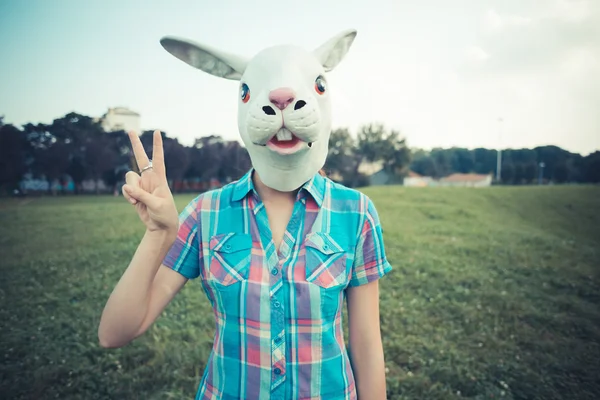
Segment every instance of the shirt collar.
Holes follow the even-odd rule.
[[[308,193],[310,194],[318,206],[321,207],[324,200],[326,189],[326,182],[325,178],[318,173],[315,173],[312,178],[303,185],[299,193],[300,198]]]
[[[233,193],[232,197],[233,201],[239,201],[243,199],[246,195],[254,190],[254,186],[252,178],[253,169],[250,169],[245,175],[240,178],[237,182],[233,183],[234,187],[233,189]]]
[[[310,194],[318,206],[321,207],[325,196],[325,189],[326,183],[325,178],[318,173],[315,173],[312,178],[302,185],[298,194],[299,198],[305,197],[306,193]],[[252,178],[254,170],[252,167],[244,176],[234,183],[233,193],[232,197],[233,201],[239,201],[246,197],[249,193],[253,192],[257,195]]]

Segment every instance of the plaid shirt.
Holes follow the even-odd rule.
[[[191,280],[198,277],[214,310],[216,329],[213,348],[195,399],[231,400],[244,399],[352,400],[358,397],[342,328],[342,307],[347,287],[365,284],[381,277],[392,269],[385,256],[381,227],[375,207],[367,196],[358,191],[347,188],[317,174],[299,190],[291,217],[278,252],[272,239],[265,207],[254,188],[251,169],[243,178],[219,189],[200,194],[181,212],[178,238],[163,263]]]

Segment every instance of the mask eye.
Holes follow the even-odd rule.
[[[247,103],[249,101],[250,97],[250,91],[248,85],[244,83],[241,87],[240,95],[243,102],[243,103]]]
[[[321,76],[319,76],[315,81],[315,91],[316,89],[317,93],[322,94],[326,91],[326,84],[325,79]]]

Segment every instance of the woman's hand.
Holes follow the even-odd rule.
[[[144,170],[144,168],[150,165],[150,161],[137,134],[129,131],[129,136],[138,167],[142,174],[130,171],[126,175],[126,183],[122,188],[123,195],[135,208],[140,218],[150,232],[164,231],[169,232],[176,232],[179,224],[178,213],[167,181],[164,160],[164,153],[161,132],[156,130],[153,137],[153,153],[152,167]]]

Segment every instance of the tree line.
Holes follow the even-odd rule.
[[[379,162],[390,177],[390,183],[400,182],[411,171],[420,175],[439,179],[455,173],[471,173],[496,175],[498,154],[497,150],[482,148],[471,149],[461,148],[435,148],[431,150],[409,149],[397,131],[387,131],[383,125],[365,125],[358,133],[356,139],[351,136],[347,129],[339,129],[332,132],[330,143],[330,153],[325,168],[340,175],[344,183],[353,186],[365,184],[366,177],[357,172],[362,162]],[[556,146],[549,145],[528,149],[511,149],[501,150],[501,160],[500,179],[496,184],[516,185],[541,183],[600,183],[600,150],[586,156],[568,151]]]
[[[108,132],[103,129],[100,122],[88,116],[75,113],[69,113],[63,117],[56,119],[50,124],[26,124],[19,128],[13,125],[0,122],[0,190],[6,193],[15,190],[26,175],[44,179],[50,182],[64,180],[67,176],[73,181],[76,194],[81,191],[82,182],[86,180],[103,181],[113,192],[121,185],[126,172],[137,168],[127,133],[122,130]],[[207,136],[196,139],[192,146],[185,146],[162,132],[164,153],[168,177],[173,188],[182,191],[181,183],[187,180],[198,182],[208,182],[212,180],[225,181],[235,179],[247,171],[250,166],[250,161],[247,151],[236,141],[227,141],[216,135]],[[150,157],[152,150],[152,129],[141,133],[140,138]]]
[[[77,194],[85,180],[103,181],[111,190],[118,190],[126,171],[137,169],[126,132],[122,131],[106,132],[95,118],[75,113],[70,113],[47,124],[26,124],[20,127],[4,123],[0,116],[0,192],[6,194],[18,189],[24,177],[31,176],[53,182],[69,177]],[[351,187],[368,185],[368,177],[359,170],[366,163],[377,163],[389,178],[389,183],[399,183],[411,171],[426,176],[438,178],[454,173],[495,173],[497,151],[481,148],[471,150],[462,148],[424,150],[410,148],[398,131],[388,129],[380,124],[367,124],[360,128],[355,137],[345,128],[334,130],[331,135],[325,173]],[[199,189],[198,184],[214,181],[224,183],[240,178],[251,166],[250,158],[245,148],[236,140],[228,141],[215,134],[197,138],[191,146],[186,146],[163,132],[164,152],[168,178],[174,192]],[[600,183],[600,151],[584,157],[554,146],[544,146],[531,149],[503,150],[502,155],[501,184],[529,184],[537,182],[542,171],[544,181],[590,183]],[[150,156],[152,148],[152,129],[141,133],[141,140]]]
[[[584,157],[580,154],[572,153],[559,147],[550,145],[537,147],[532,149],[509,149],[501,151],[500,181],[495,183],[514,185],[540,183],[600,183],[600,150]],[[443,177],[453,173],[463,173],[496,174],[498,151],[482,148],[471,150],[460,148],[451,149],[434,149],[430,151],[417,150],[413,152],[413,159],[410,167],[416,173],[437,178]]]

